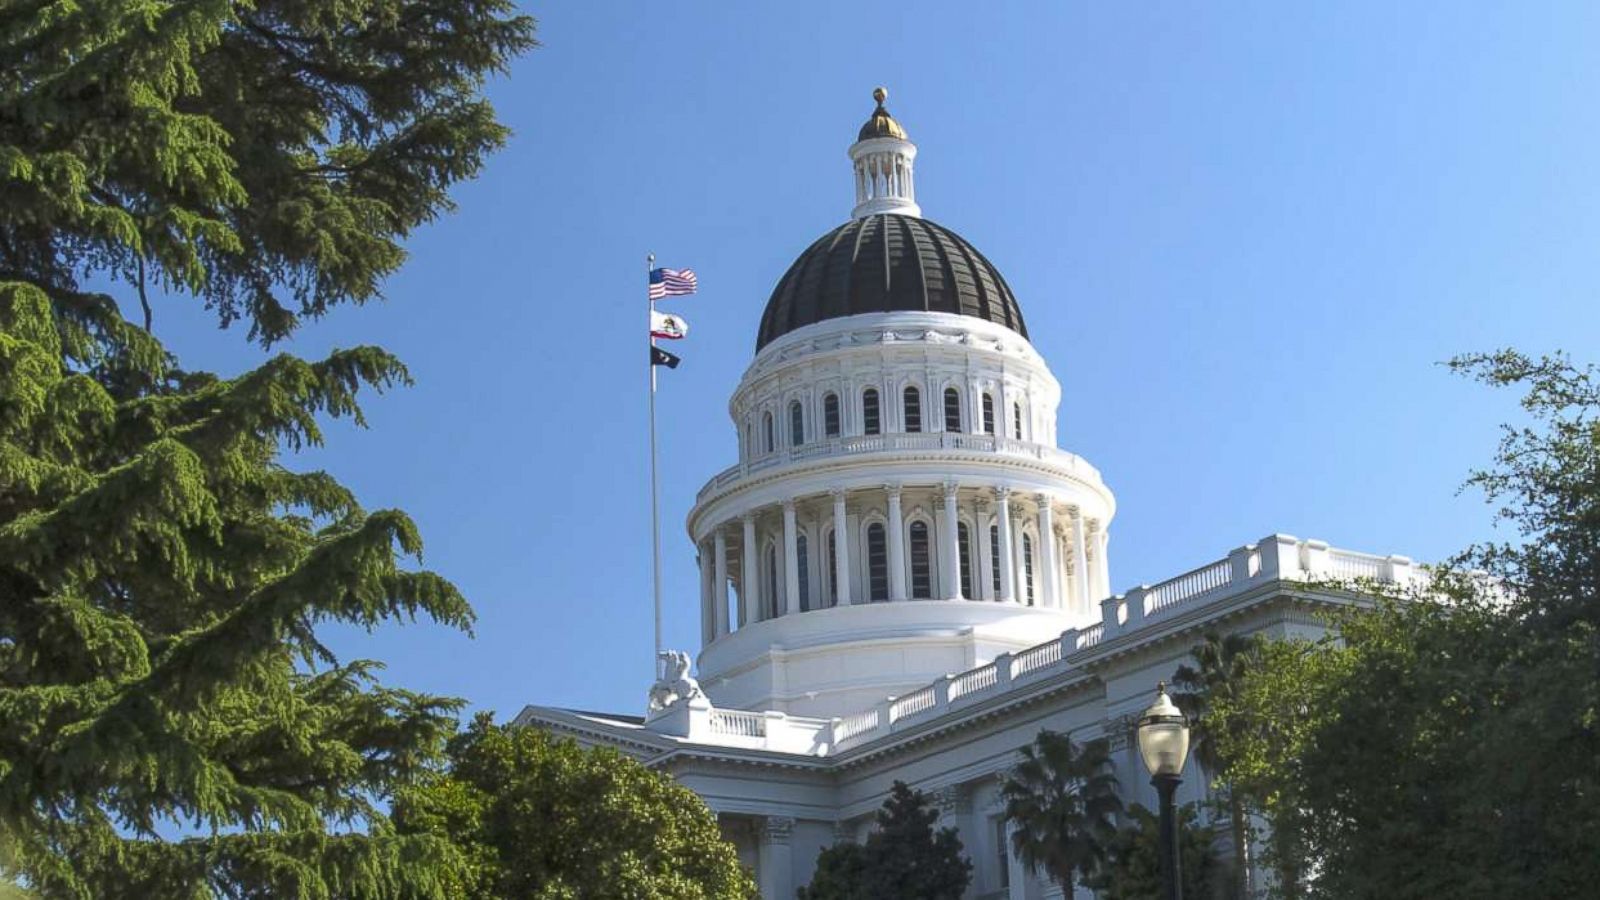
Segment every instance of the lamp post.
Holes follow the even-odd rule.
[[[1144,764],[1151,774],[1160,799],[1160,837],[1163,877],[1166,900],[1182,900],[1181,873],[1177,820],[1174,807],[1174,794],[1179,784],[1189,749],[1189,729],[1187,719],[1170,698],[1162,681],[1158,686],[1158,698],[1144,713],[1137,723],[1138,745]]]

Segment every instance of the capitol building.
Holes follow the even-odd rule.
[[[969,898],[1059,898],[1061,889],[1027,870],[1010,851],[999,795],[1001,780],[1042,728],[1110,742],[1125,802],[1157,806],[1129,727],[1207,631],[1315,636],[1325,630],[1319,612],[1352,596],[1326,586],[1333,579],[1364,578],[1407,585],[1420,573],[1406,557],[1353,552],[1280,534],[1217,546],[1216,557],[1156,585],[1119,585],[1106,564],[1118,504],[1093,463],[1057,445],[1060,382],[1029,340],[1023,305],[989,258],[959,234],[922,216],[916,195],[916,148],[878,90],[876,107],[848,149],[855,202],[848,221],[818,238],[777,278],[755,337],[755,354],[728,403],[739,459],[706,480],[686,521],[697,561],[701,645],[691,673],[688,654],[667,655],[648,710],[600,714],[532,704],[515,722],[625,752],[702,796],[770,900],[788,900],[809,881],[818,852],[837,841],[862,839],[896,779],[930,795],[974,865]],[[1177,802],[1204,800],[1207,781],[1191,759]]]

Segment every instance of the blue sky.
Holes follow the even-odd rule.
[[[455,191],[460,209],[412,237],[410,263],[386,286],[387,301],[309,324],[285,349],[308,357],[360,342],[387,346],[411,366],[417,386],[369,401],[370,431],[334,425],[328,447],[290,461],[334,472],[372,508],[401,507],[418,519],[428,544],[425,562],[463,587],[480,615],[475,640],[427,624],[334,635],[342,653],[386,660],[391,683],[456,695],[508,717],[528,702],[638,713],[652,672],[643,255],[699,272],[703,291],[675,306],[692,325],[680,370],[664,373],[660,399],[667,645],[698,648],[697,574],[682,523],[700,483],[736,459],[726,401],[751,356],[759,314],[775,281],[805,245],[846,218],[853,198],[845,149],[870,111],[873,85],[891,88],[890,108],[919,145],[917,196],[927,216],[962,233],[1002,269],[1019,298],[1034,342],[1063,384],[1060,443],[1098,466],[1120,501],[1110,551],[1115,589],[1164,579],[1276,530],[1358,549],[1436,559],[1493,534],[1482,498],[1456,493],[1467,471],[1490,460],[1498,423],[1516,416],[1514,398],[1465,383],[1437,364],[1454,353],[1507,345],[1600,360],[1599,54],[1600,8],[1592,4],[974,4],[970,3],[642,4],[587,2],[536,8],[543,44],[490,89],[515,137],[478,180]],[[195,302],[168,298],[156,311],[156,331],[190,365],[234,374],[262,360],[241,329],[220,332]]]

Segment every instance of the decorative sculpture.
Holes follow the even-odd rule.
[[[691,667],[690,655],[685,651],[666,650],[658,653],[659,678],[649,691],[649,713],[656,714],[680,703],[705,697],[697,682],[688,674]]]

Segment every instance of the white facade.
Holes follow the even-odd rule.
[[[809,879],[818,851],[837,840],[859,838],[897,779],[934,796],[974,862],[973,898],[1053,896],[1006,852],[999,818],[998,781],[1041,728],[1112,740],[1125,799],[1155,806],[1127,727],[1208,630],[1305,634],[1319,631],[1316,606],[1349,602],[1351,594],[1316,586],[1319,579],[1364,577],[1407,584],[1414,576],[1410,560],[1331,550],[1326,544],[1274,535],[1167,582],[1112,594],[1107,558],[1116,501],[1093,465],[1057,446],[1060,383],[1021,332],[973,314],[898,309],[836,315],[787,331],[761,347],[733,394],[728,410],[739,435],[739,460],[702,487],[686,523],[700,566],[698,685],[681,671],[657,686],[647,718],[597,716],[531,705],[516,720],[629,753],[694,789],[717,814],[769,898],[789,898]],[[918,217],[911,172],[916,149],[883,108],[879,107],[851,151],[858,218],[883,214]],[[1204,780],[1190,772],[1178,800],[1201,799]]]

